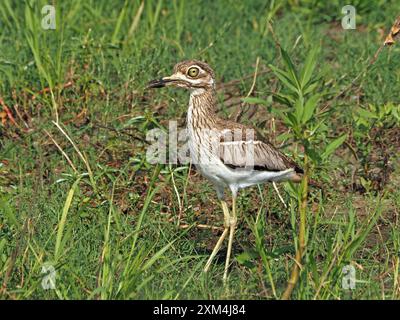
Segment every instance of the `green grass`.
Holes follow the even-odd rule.
[[[310,175],[324,185],[324,192],[311,188],[308,197],[306,239],[307,246],[299,281],[292,295],[292,299],[400,299],[399,270],[400,235],[399,226],[400,193],[399,189],[400,109],[400,44],[383,49],[377,60],[352,88],[339,98],[331,100],[364,70],[400,12],[399,1],[372,2],[353,1],[358,11],[357,30],[343,31],[340,26],[341,6],[338,0],[326,4],[320,1],[143,1],[57,1],[57,29],[44,31],[40,26],[41,7],[49,1],[20,1],[2,0],[0,6],[0,97],[13,115],[15,123],[5,116],[5,106],[0,107],[0,168],[0,298],[5,299],[273,299],[282,297],[293,263],[299,216],[297,207],[302,187],[283,184],[278,186],[288,208],[281,204],[271,184],[244,190],[238,199],[239,219],[228,289],[222,287],[225,245],[207,276],[201,271],[220,233],[197,225],[222,226],[223,218],[214,190],[194,169],[184,165],[151,165],[146,160],[146,134],[153,128],[168,128],[168,119],[176,120],[183,127],[188,95],[178,90],[144,91],[148,80],[170,74],[175,63],[187,58],[206,59],[216,71],[218,83],[235,83],[219,90],[221,115],[234,118],[239,106],[226,96],[245,98],[251,87],[256,63],[259,57],[259,72],[254,90],[244,106],[241,121],[255,126],[276,145],[280,145],[302,165],[307,157]],[[289,119],[300,110],[299,104],[271,102],[283,95],[299,99],[269,68],[287,70],[288,65],[277,46],[266,21],[271,22],[276,37],[298,71],[307,67],[309,53],[319,48],[312,61],[317,65],[310,78],[315,83],[305,101],[314,95],[320,96],[318,104],[309,107],[313,117],[301,117],[299,124]],[[353,265],[356,271],[356,289],[342,289],[342,267]],[[44,290],[42,268],[51,264],[56,270],[55,290]],[[339,146],[331,143],[343,135],[347,139]]]

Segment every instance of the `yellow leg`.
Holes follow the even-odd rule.
[[[228,245],[228,249],[226,259],[225,268],[223,278],[224,284],[226,283],[228,270],[229,267],[230,257],[232,249],[233,239],[237,221],[236,210],[236,198],[234,194],[232,197],[232,215],[230,218],[229,224],[230,228],[230,232]]]
[[[205,266],[204,271],[204,273],[208,271],[212,262],[212,261],[218,252],[228,232],[230,224],[230,216],[228,207],[225,201],[221,200],[221,205],[223,210],[224,216],[224,230],[213,250]]]

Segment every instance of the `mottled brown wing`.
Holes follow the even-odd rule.
[[[242,168],[251,167],[256,170],[275,171],[283,171],[292,168],[298,173],[303,173],[303,170],[291,159],[274,147],[269,142],[261,140],[261,139],[253,129],[240,126],[238,127],[224,130],[220,138],[220,146],[219,150],[220,154],[220,160],[226,165],[232,168]]]

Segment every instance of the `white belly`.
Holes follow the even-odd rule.
[[[212,153],[212,151],[207,148],[206,144],[201,143],[194,138],[194,139],[189,138],[189,145],[192,162],[201,173],[205,177],[213,183],[218,186],[228,187],[236,190],[270,181],[281,181],[288,180],[295,173],[292,168],[284,171],[268,171],[254,170],[250,168],[243,168],[233,169],[227,166],[220,160],[219,156]]]

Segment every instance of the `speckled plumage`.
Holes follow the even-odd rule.
[[[221,199],[224,187],[229,187],[231,191],[235,193],[242,188],[269,181],[299,180],[298,174],[304,171],[292,160],[259,136],[255,130],[242,124],[220,118],[215,112],[216,101],[214,87],[201,90],[192,90],[190,98],[187,119],[187,126],[189,134],[189,143],[192,159],[196,166],[216,187],[219,196]],[[246,156],[250,147],[254,149],[251,155],[254,161],[246,166]],[[219,145],[213,147],[209,137],[205,137],[211,129],[215,139]],[[201,158],[202,153],[209,154],[203,162]]]
[[[292,160],[259,136],[255,130],[242,124],[220,118],[215,112],[216,101],[215,88],[215,74],[208,64],[195,60],[186,60],[175,65],[173,75],[149,82],[148,88],[157,88],[167,86],[174,86],[190,90],[190,96],[187,117],[188,142],[192,161],[200,172],[214,185],[224,213],[224,230],[206,264],[204,271],[208,270],[223,241],[229,232],[229,240],[223,280],[226,281],[232,247],[233,237],[237,222],[236,211],[236,198],[238,190],[250,186],[271,181],[285,181],[289,180],[298,182],[302,179],[299,174],[303,173],[302,169]],[[224,188],[229,188],[232,194],[232,214],[230,213],[224,198]]]

